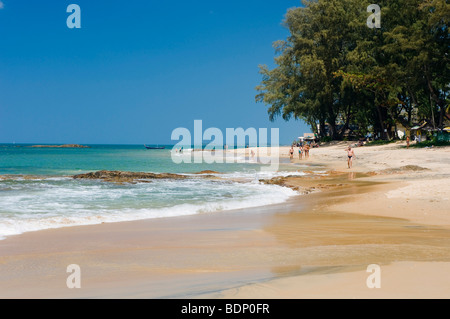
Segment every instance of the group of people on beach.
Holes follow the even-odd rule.
[[[303,157],[303,153],[306,160],[309,158],[309,154],[310,146],[307,144],[303,145],[299,145],[298,148],[298,154],[300,161]],[[355,153],[351,146],[347,146],[349,147],[346,149],[348,160],[347,158],[348,169],[352,168],[353,162],[353,158],[355,157]],[[289,151],[290,159],[293,160],[294,156],[294,146],[292,145]]]
[[[309,144],[301,145],[302,144],[298,145],[298,154],[300,161],[303,157],[304,154],[305,159],[308,159],[309,157],[309,152],[310,148]],[[290,156],[290,159],[293,160],[294,156],[294,146],[291,146],[291,148],[289,152]]]

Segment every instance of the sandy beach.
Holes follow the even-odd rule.
[[[283,317],[281,311],[300,314],[300,299],[450,299],[450,143],[449,0],[402,0],[377,3],[356,0],[248,1],[78,1],[66,3],[0,0],[1,59],[0,63],[0,299],[153,299],[149,315],[162,312],[170,318],[182,315],[229,315]],[[260,299],[284,299],[266,303]]]
[[[0,241],[0,298],[281,298],[450,298],[450,235],[449,184],[450,148],[406,149],[402,142],[381,146],[366,146],[354,149],[356,157],[352,169],[347,168],[345,147],[351,142],[341,142],[310,150],[309,160],[294,158],[292,165],[308,172],[305,176],[286,177],[275,182],[298,190],[300,195],[284,203],[256,208],[198,215],[45,230],[12,236]],[[81,289],[67,289],[67,265],[76,264],[81,267]],[[381,270],[381,288],[369,289],[366,283],[368,276],[367,267],[372,264],[379,265]],[[282,161],[289,162],[288,147],[281,147]]]

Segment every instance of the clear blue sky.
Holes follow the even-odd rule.
[[[280,142],[286,144],[310,129],[304,123],[293,120],[287,123],[280,119],[271,124],[268,118],[266,105],[255,102],[255,88],[261,80],[257,65],[264,64],[273,67],[274,51],[271,44],[276,40],[285,39],[289,32],[281,24],[288,8],[301,5],[299,0],[183,1],[132,1],[75,0],[67,1],[43,0],[39,1],[0,0],[0,143],[55,143],[112,144],[171,143],[171,131],[179,126],[193,129],[193,120],[202,119],[204,128],[217,127],[225,131],[226,127],[280,128]],[[68,4],[77,3],[81,9],[81,29],[69,29],[66,24]]]

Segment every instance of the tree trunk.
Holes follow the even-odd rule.
[[[329,122],[329,131],[331,139],[334,140],[336,139],[336,126],[334,122],[330,121]]]
[[[336,115],[333,108],[333,102],[332,95],[330,95],[328,101],[327,105],[328,111],[328,117],[327,119],[330,126],[330,134],[333,140],[337,139],[336,124]]]
[[[440,106],[442,107],[440,109],[439,122],[439,126],[437,126],[441,129],[443,129],[444,125],[444,120],[446,111],[445,107]]]
[[[320,131],[320,135],[321,137],[325,137],[326,136],[326,132],[325,128],[326,128],[325,122],[322,118],[319,122]]]
[[[430,102],[431,104],[431,99],[439,106],[441,110],[441,114],[440,114],[442,117],[442,112],[446,112],[442,110],[445,109],[445,102],[438,97],[432,85],[430,76],[427,71],[427,67],[425,66],[424,65],[425,75],[426,79],[428,88],[430,92]],[[440,117],[439,123],[439,127],[442,128],[443,124],[443,116],[442,118]],[[434,116],[433,118],[433,124],[434,122]],[[433,111],[432,115],[432,117],[434,113]]]
[[[431,94],[430,95],[430,103],[431,113],[431,117],[432,121],[433,129],[436,129],[434,114],[432,99]]]
[[[412,112],[414,108],[414,106],[418,106],[417,100],[415,95],[409,86],[408,87],[408,91],[412,101],[412,106],[411,104],[408,110],[408,125],[410,126],[412,125],[411,120],[412,122]]]
[[[342,137],[345,132],[349,127],[349,124],[351,116],[351,104],[349,104],[347,110],[346,115],[346,119],[342,129],[338,132],[339,138],[340,139],[342,139]]]
[[[385,139],[385,127],[383,122],[383,118],[381,110],[381,108],[378,103],[374,102],[376,103],[376,106],[378,117],[379,122],[381,130],[381,138],[384,139]]]

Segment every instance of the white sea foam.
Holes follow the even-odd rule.
[[[274,185],[266,185],[259,183],[238,183],[231,181],[212,181],[200,179],[190,179],[181,181],[165,180],[133,185],[118,185],[96,181],[77,181],[66,179],[67,180],[33,181],[23,181],[12,191],[0,193],[0,238],[21,233],[46,229],[85,225],[156,218],[161,218],[208,213],[261,206],[280,203],[297,194],[294,190]]]

